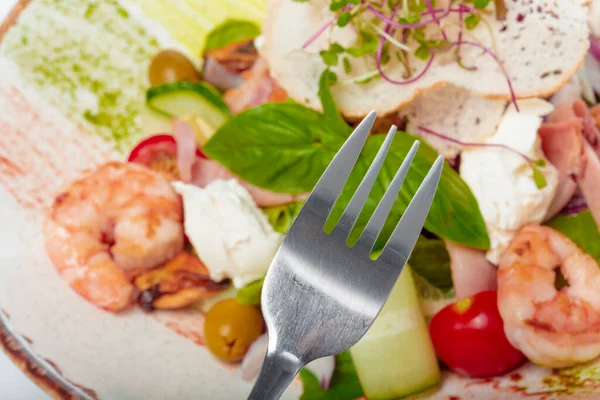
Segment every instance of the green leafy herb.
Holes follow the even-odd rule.
[[[215,27],[207,37],[204,51],[223,47],[236,42],[252,39],[260,35],[260,27],[253,23],[248,21],[230,19]]]
[[[337,21],[337,25],[341,27],[345,27],[351,20],[353,15],[348,11],[347,11],[339,14]]]
[[[338,112],[329,89],[330,73],[324,73],[321,77],[319,94],[324,110],[322,114],[296,104],[267,104],[242,112],[223,125],[203,148],[206,154],[246,181],[260,187],[277,192],[290,193],[303,193],[311,190],[351,131]],[[426,229],[440,237],[475,248],[487,249],[490,245],[487,231],[477,203],[468,187],[455,171],[446,166],[443,171],[438,190],[425,225]],[[381,241],[387,239],[438,155],[433,149],[422,143],[384,229]],[[357,223],[357,229],[362,229],[382,197],[384,192],[416,138],[408,134],[398,133],[392,145],[383,167]],[[353,172],[334,209],[339,217],[346,206],[382,144],[385,135],[374,135],[369,138]]]
[[[479,14],[471,14],[465,18],[465,25],[467,29],[471,30],[475,28],[479,23],[481,18]]]
[[[344,48],[340,44],[336,43],[332,43],[329,49],[320,51],[320,55],[324,62],[328,66],[334,66],[338,64],[339,58],[339,54],[344,53]]]
[[[557,230],[575,242],[580,248],[591,256],[600,264],[600,233],[590,211],[586,209],[580,213],[572,216],[560,215],[549,221],[547,225]]]
[[[532,166],[533,178],[534,181],[538,189],[542,189],[547,186],[547,182],[545,177],[541,171],[535,166]]]
[[[269,222],[274,229],[276,231],[283,234],[287,233],[291,225],[301,209],[304,202],[302,201],[284,205],[276,206],[263,209],[263,211],[267,216]]]
[[[237,299],[240,304],[247,305],[261,305],[261,294],[264,278],[250,283],[237,291]]]
[[[450,290],[453,286],[450,267],[450,257],[442,240],[440,239],[429,239],[421,235],[417,242],[409,260],[409,263],[413,271],[417,273],[433,285],[443,291]]]
[[[411,15],[402,17],[398,19],[398,22],[404,24],[414,24],[420,21],[421,19],[420,14],[413,14]]]
[[[415,56],[420,59],[422,60],[426,60],[429,59],[430,55],[429,49],[425,46],[421,45],[415,52]]]
[[[336,365],[330,386],[326,391],[321,389],[319,381],[311,372],[306,369],[300,370],[300,377],[303,383],[304,390],[300,400],[352,400],[357,399],[363,396],[363,391],[361,386],[349,352],[348,350],[335,356],[336,358]]]
[[[456,172],[445,165],[438,189],[425,225],[426,229],[440,237],[475,248],[485,249],[489,248],[489,238],[478,205],[469,188]],[[395,174],[416,138],[408,134],[398,132],[391,146],[378,178],[350,236],[350,242],[354,242],[365,226]],[[421,145],[392,210],[381,235],[376,243],[375,250],[382,248],[400,219],[400,218],[437,156],[437,152],[421,141]],[[332,221],[336,221],[341,215],[384,141],[386,135],[373,135],[368,139],[356,165],[332,212]]]
[[[360,3],[360,0],[334,0],[331,2],[330,9],[332,11],[336,11],[340,10],[348,5],[348,4],[357,5]]]
[[[490,1],[491,0],[472,0],[473,5],[478,9],[483,9],[487,7]]]
[[[546,165],[546,161],[543,159],[538,159],[532,162],[536,166],[541,167],[545,167]]]
[[[249,109],[234,117],[220,128],[203,148],[206,154],[246,181],[263,188],[282,193],[304,193],[311,190],[347,136],[347,131],[341,132],[333,127],[324,115],[297,104],[287,104],[264,104],[258,107]]]
[[[378,40],[374,39],[369,41],[366,41],[363,45],[355,47],[350,47],[346,49],[347,53],[354,57],[361,57],[368,54],[375,54],[377,50],[378,44]]]
[[[346,74],[350,73],[352,69],[350,61],[345,57],[343,60],[343,62],[344,70]]]
[[[318,95],[320,99],[323,110],[323,117],[328,120],[328,125],[331,129],[346,138],[351,131],[349,126],[338,111],[330,89],[330,86],[335,83],[333,76],[337,81],[337,75],[331,71],[326,70],[322,73],[320,78]]]
[[[329,50],[321,50],[320,53],[319,53],[325,65],[330,66],[336,66],[338,63],[338,54]]]

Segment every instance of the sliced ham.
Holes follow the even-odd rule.
[[[277,193],[254,186],[240,179],[215,161],[206,159],[197,159],[192,171],[193,180],[190,182],[200,187],[204,187],[214,180],[221,180],[236,179],[246,188],[253,198],[256,203],[259,207],[267,207],[287,204],[304,199],[307,195],[296,195],[281,193]]]
[[[597,117],[600,112],[596,107],[591,112],[583,101],[577,100],[559,105],[538,132],[541,138],[544,152],[549,161],[559,170],[559,189],[547,215],[547,219],[554,216],[564,208],[579,188],[596,222],[600,227],[600,133],[597,122]]]
[[[197,146],[193,128],[189,123],[174,118],[172,125],[172,132],[177,145],[177,167],[179,172],[180,178],[183,182],[188,183],[192,180],[192,167],[196,160],[196,150]]]
[[[244,81],[242,85],[234,89],[228,90],[224,95],[224,100],[235,115],[249,108],[256,107],[268,102],[282,102],[288,99],[287,93],[281,88],[277,84],[271,77],[266,62],[260,57],[251,69],[242,74]]]
[[[583,169],[577,180],[581,191],[586,201],[597,226],[600,227],[600,160],[591,145],[586,142],[584,145],[584,156],[585,164]]]
[[[457,300],[462,299],[486,290],[495,290],[497,287],[497,272],[495,267],[486,259],[486,255],[484,251],[463,246],[446,240],[445,245],[451,260],[451,268],[452,278]]]
[[[571,119],[560,122],[552,122],[544,124],[539,128],[538,133],[542,141],[542,147],[545,154],[548,159],[556,168],[559,174],[559,180],[557,194],[550,206],[545,219],[550,219],[561,211],[571,199],[577,190],[577,184],[574,177],[580,174],[582,166],[583,139],[581,132],[581,122],[577,120]]]
[[[181,180],[186,183],[191,183],[200,187],[204,187],[215,180],[222,180],[235,179],[247,189],[259,207],[267,207],[287,204],[306,198],[305,194],[297,195],[271,192],[271,191],[259,188],[244,181],[213,160],[201,158],[196,156],[196,145],[193,128],[189,123],[176,119],[173,123],[173,134],[177,143],[177,165]]]
[[[226,90],[235,88],[241,86],[245,80],[241,77],[242,73],[252,68],[258,58],[258,53],[254,45],[252,40],[233,43],[223,47],[209,50],[204,55],[205,60],[203,76],[204,80],[210,83],[221,90]]]
[[[241,86],[244,81],[240,74],[234,73],[230,71],[216,59],[211,58],[207,58],[205,62],[203,76],[204,80],[221,90],[229,90]]]

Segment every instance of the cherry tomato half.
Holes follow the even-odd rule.
[[[434,347],[440,359],[454,371],[463,375],[474,377],[489,377],[503,374],[518,366],[525,360],[524,355],[510,344],[504,333],[504,325],[497,307],[497,291],[484,291],[473,296],[459,301],[444,308],[432,318],[429,329]]]
[[[177,144],[174,137],[168,134],[157,134],[144,139],[135,146],[130,153],[128,158],[128,162],[136,163],[144,165],[156,171],[176,179],[178,178],[177,163],[176,164],[177,152]],[[202,152],[197,147],[196,152],[196,157],[206,158]]]

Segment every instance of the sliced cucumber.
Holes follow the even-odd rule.
[[[202,131],[203,135],[207,139],[229,118],[231,114],[229,109],[222,99],[219,93],[208,84],[195,82],[178,82],[165,84],[149,89],[146,96],[146,100],[149,107],[159,113],[167,117],[180,117],[189,118],[190,115],[194,117],[196,124]]]
[[[416,289],[419,296],[422,311],[427,321],[428,321],[443,308],[450,304],[454,303],[456,300],[454,289],[447,291],[443,291],[430,283],[424,278],[419,275],[413,270],[413,277]]]
[[[430,389],[440,382],[440,371],[426,323],[421,310],[410,268],[406,266],[380,314],[366,334],[350,351],[361,383],[366,396],[370,400],[381,400],[394,399]]]
[[[161,113],[159,113],[145,105],[144,105],[140,113],[142,133],[144,137],[154,135],[160,133],[167,133],[171,132],[171,118],[168,117]]]

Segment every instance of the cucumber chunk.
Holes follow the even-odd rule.
[[[437,385],[440,380],[440,371],[436,356],[421,309],[420,303],[408,264],[404,269],[382,311],[364,337],[350,350],[358,376],[368,400],[387,400],[406,396],[427,390]]]
[[[169,118],[183,118],[192,116],[196,119],[197,125],[202,129],[204,137],[208,138],[230,117],[231,113],[218,92],[207,84],[195,82],[178,82],[174,83],[169,83],[154,87],[148,90],[146,98],[147,104],[151,109]]]

